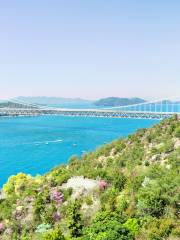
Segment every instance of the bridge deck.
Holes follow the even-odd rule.
[[[99,117],[120,118],[132,118],[153,119],[162,119],[171,117],[171,116],[176,114],[176,115],[180,116],[180,112],[164,112],[144,111],[132,111],[118,110],[98,109],[72,109],[52,108],[41,108],[37,109],[33,108],[32,109],[24,108],[0,108],[0,116],[26,116],[47,115],[52,115],[73,116],[94,117]]]

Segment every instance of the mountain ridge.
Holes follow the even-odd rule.
[[[123,106],[137,104],[146,102],[146,100],[139,98],[136,97],[132,98],[125,98],[113,97],[110,97],[106,98],[100,99],[94,102],[95,105],[98,106],[105,106],[110,107]]]

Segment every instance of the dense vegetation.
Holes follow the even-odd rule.
[[[119,139],[110,144],[104,146],[91,153],[86,154],[80,158],[75,156],[70,159],[69,164],[60,166],[43,176],[32,177],[21,173],[15,176],[10,177],[8,181],[4,186],[1,194],[0,207],[0,239],[19,239],[26,240],[30,239],[41,240],[66,240],[70,239],[83,240],[130,240],[137,239],[142,240],[179,239],[180,235],[180,226],[178,225],[179,203],[179,193],[180,179],[179,175],[180,149],[180,121],[176,117],[164,121],[150,129],[142,129],[125,139]]]
[[[143,103],[146,101],[140,98],[120,98],[114,97],[110,97],[108,98],[101,99],[95,102],[94,104],[97,106],[107,106],[112,107],[119,106],[123,106],[135,104]]]

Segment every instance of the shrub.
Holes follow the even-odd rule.
[[[87,204],[89,206],[93,204],[93,202],[92,197],[88,196],[85,198],[86,205]]]
[[[180,138],[180,126],[176,128],[175,133],[175,137]]]
[[[120,217],[118,214],[109,212],[101,212],[99,213],[98,213],[91,226],[86,229],[85,231],[82,239],[85,240],[97,239],[98,240],[133,240],[134,238],[128,229],[120,223],[124,221],[124,219],[120,219]]]
[[[2,233],[5,229],[5,227],[3,223],[0,223],[0,233]]]
[[[148,239],[151,240],[160,240],[166,238],[170,235],[171,232],[173,227],[173,223],[172,220],[168,219],[161,219],[159,220],[155,219],[157,220],[153,219],[155,220],[151,222],[148,229]]]
[[[166,204],[166,201],[161,194],[161,193],[160,189],[155,188],[158,186],[149,187],[148,189],[149,184],[147,187],[143,189],[138,198],[138,202],[137,206],[139,215],[144,216],[144,215],[148,215],[159,218],[160,217],[161,217],[164,212]]]
[[[3,188],[4,192],[8,195],[10,195],[14,193],[18,195],[22,194],[22,192],[24,192],[26,188],[30,188],[33,184],[33,178],[29,175],[27,175],[23,173],[20,173],[15,176],[11,176],[6,184],[4,184]]]
[[[123,195],[121,195],[117,197],[116,200],[116,209],[120,212],[122,212],[126,210],[128,206],[128,204],[127,197]]]
[[[145,166],[149,166],[150,165],[149,161],[146,160],[144,164]]]
[[[101,190],[105,190],[106,189],[108,185],[106,181],[102,180],[99,182],[99,189]]]
[[[126,177],[121,173],[116,173],[115,175],[114,173],[113,179],[113,183],[114,187],[120,191],[123,190],[124,187],[126,182]]]
[[[69,208],[69,218],[68,227],[70,232],[70,236],[73,237],[77,237],[81,236],[83,227],[82,223],[82,219],[80,211],[80,206],[81,208],[80,202],[79,204],[78,200],[74,200],[76,201],[72,202]]]
[[[138,234],[139,229],[139,225],[137,219],[135,218],[131,218],[127,220],[124,224],[124,225],[134,236],[137,232]]]
[[[64,195],[60,192],[56,190],[53,190],[50,194],[50,199],[54,201],[58,204],[59,204],[63,203],[64,199]]]
[[[44,233],[49,231],[51,227],[51,225],[43,223],[39,225],[38,226],[36,230],[36,233]]]
[[[65,240],[65,238],[61,231],[60,227],[59,226],[54,229],[56,230],[53,230],[47,233],[43,236],[43,240]]]

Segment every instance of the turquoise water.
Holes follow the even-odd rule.
[[[36,117],[0,118],[0,186],[7,181],[8,177],[19,172],[25,172],[33,175],[45,173],[54,167],[62,163],[67,163],[69,157],[75,154],[80,155],[85,151],[90,151],[107,142],[110,142],[119,137],[124,137],[140,128],[150,127],[158,122],[157,120],[129,119],[93,118],[70,117],[54,116],[39,116]]]

